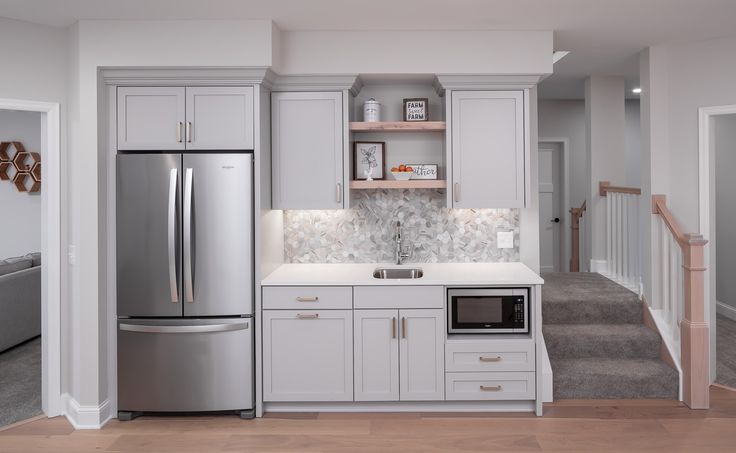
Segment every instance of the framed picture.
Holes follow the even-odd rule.
[[[408,98],[403,100],[404,112],[404,121],[428,121],[428,98]]]
[[[411,179],[418,180],[434,180],[438,179],[438,164],[411,164],[406,166],[411,166],[413,170],[413,174]]]
[[[376,180],[381,180],[385,179],[384,165],[385,159],[385,142],[356,141],[354,144],[354,180],[365,180],[369,178]]]

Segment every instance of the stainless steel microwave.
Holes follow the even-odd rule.
[[[448,333],[452,334],[469,333],[485,334],[504,333],[529,333],[529,313],[528,290],[523,288],[450,288],[448,292]]]

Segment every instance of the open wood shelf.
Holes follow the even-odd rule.
[[[446,180],[410,180],[406,181],[390,180],[375,180],[371,181],[359,180],[350,181],[350,188],[353,189],[439,189],[446,188],[447,184]]]
[[[426,131],[445,131],[446,127],[446,123],[443,121],[433,121],[411,122],[395,121],[397,122],[350,122],[350,131],[357,132],[384,131],[386,132],[393,131],[419,132]]]

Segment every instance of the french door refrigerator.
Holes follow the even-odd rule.
[[[253,200],[252,155],[247,153],[167,154],[135,154],[117,155],[117,237],[118,415],[123,421],[144,412],[239,411],[243,417],[253,416],[253,367]]]

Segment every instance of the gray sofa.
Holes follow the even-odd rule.
[[[41,334],[41,256],[39,252],[22,257],[0,260],[0,352]]]

